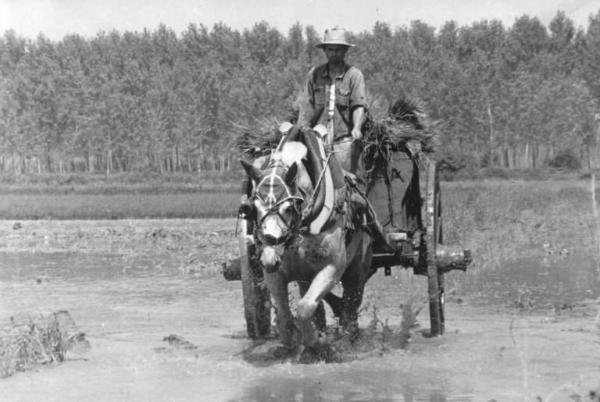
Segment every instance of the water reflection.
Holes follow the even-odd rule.
[[[422,384],[417,384],[419,380],[409,375],[405,377],[402,373],[389,371],[384,372],[373,370],[361,371],[354,370],[341,373],[322,373],[320,378],[302,376],[301,378],[277,377],[266,379],[244,390],[240,397],[231,401],[255,402],[264,401],[296,401],[300,402],[309,401],[351,401],[355,402],[366,401],[442,402],[462,402],[473,401],[472,396],[448,396],[448,392],[443,389],[438,389]],[[319,368],[314,369],[318,372]]]

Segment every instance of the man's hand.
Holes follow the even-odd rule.
[[[356,127],[352,129],[351,134],[354,142],[362,139],[363,135],[361,129],[357,127]]]

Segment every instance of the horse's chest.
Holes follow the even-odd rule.
[[[337,265],[344,260],[345,254],[345,248],[343,243],[341,230],[329,233],[312,236],[306,236],[302,237],[289,248],[286,254],[286,261],[294,270],[298,270],[307,271],[305,270],[317,271],[329,264]]]

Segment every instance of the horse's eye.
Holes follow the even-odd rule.
[[[280,208],[280,213],[283,214],[288,214],[293,212],[294,211],[293,206],[290,202],[286,202],[282,204]]]

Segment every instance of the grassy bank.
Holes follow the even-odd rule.
[[[50,194],[130,194],[134,193],[145,194],[193,193],[204,192],[239,192],[239,175],[232,173],[228,175],[222,174],[175,173],[167,175],[161,175],[155,172],[130,172],[107,175],[99,173],[94,174],[88,173],[60,174],[25,174],[17,176],[9,175],[0,176],[0,195],[12,194],[31,195]]]
[[[497,239],[495,233],[511,236],[527,243],[544,241],[549,236],[563,237],[562,242],[574,242],[573,234],[578,242],[590,239],[592,227],[592,208],[589,181],[582,180],[564,181],[516,181],[496,180],[479,182],[442,182],[444,234],[447,243],[462,240],[477,241],[480,237],[506,243],[507,238]],[[122,192],[111,183],[110,191],[93,191],[89,183],[75,191],[60,190],[34,193],[32,186],[26,191],[0,193],[0,219],[104,219],[137,218],[214,218],[235,216],[239,201],[239,194],[231,183],[220,188],[207,189],[182,187],[182,183],[175,184],[179,188],[170,192],[163,186],[161,191],[140,191],[140,183],[124,187]],[[571,233],[571,237],[562,235],[574,231],[580,234]]]
[[[139,193],[105,194],[85,194],[78,193],[56,194],[8,194],[0,195],[0,219],[61,219],[65,220],[78,219],[133,219],[156,218],[218,218],[235,216],[239,203],[239,195],[233,192],[197,192],[195,193],[165,193],[153,194]]]
[[[462,244],[474,251],[478,266],[489,266],[520,256],[536,255],[543,249],[569,249],[582,248],[593,250],[596,242],[594,234],[594,221],[589,181],[583,180],[561,181],[518,181],[497,180],[480,182],[442,182],[444,236],[446,244]],[[84,219],[213,218],[234,217],[238,207],[239,195],[234,191],[216,191],[157,193],[131,192],[100,194],[79,193],[23,194],[0,194],[0,219],[11,220],[42,219]]]
[[[522,181],[488,180],[489,181],[442,182],[444,243],[449,244],[460,244],[472,250],[475,260],[472,266],[484,269],[500,267],[504,262],[525,257],[543,257],[549,252],[564,250],[572,251],[581,250],[589,255],[596,249],[595,220],[593,213],[589,180]],[[111,192],[98,194],[88,191],[59,192],[35,194],[31,192],[0,194],[0,219],[9,220],[48,219],[70,220],[111,219],[234,218],[239,204],[239,193],[232,188],[226,191],[220,190],[137,192],[131,189],[142,184],[138,183],[121,193]],[[86,183],[84,188],[90,189],[90,183]],[[177,182],[178,187],[186,182]]]

